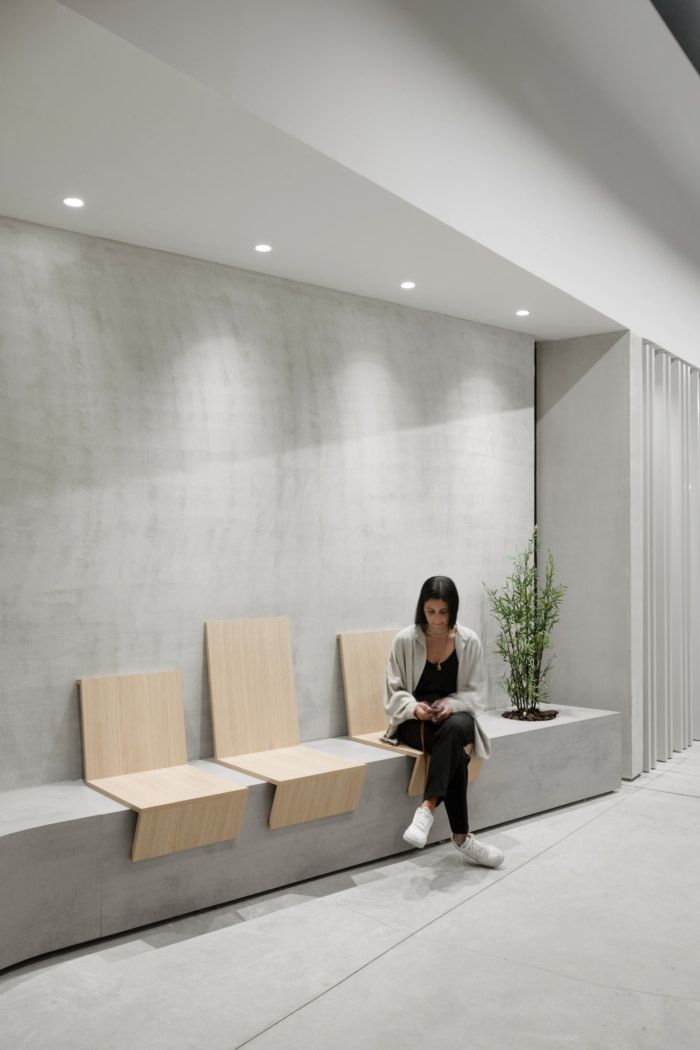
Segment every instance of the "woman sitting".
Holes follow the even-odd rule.
[[[435,807],[444,802],[455,846],[467,860],[480,865],[497,868],[505,858],[502,851],[494,846],[479,842],[469,831],[467,803],[467,769],[469,760],[463,748],[472,743],[475,757],[486,758],[490,755],[490,741],[478,723],[477,716],[483,708],[483,664],[481,642],[473,631],[457,623],[458,593],[452,579],[435,575],[424,582],[418,600],[414,625],[403,629],[393,641],[387,669],[385,706],[390,722],[385,739],[414,747],[431,755],[429,774],[423,800],[402,838],[417,848],[424,848],[433,823]]]

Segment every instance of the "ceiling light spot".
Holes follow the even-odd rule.
[[[516,316],[521,317],[525,317],[530,315],[530,311],[526,309],[520,309],[516,311]]]
[[[255,250],[260,253],[266,253],[272,250],[271,246],[268,244],[259,244],[255,246]]]
[[[80,208],[84,206],[84,202],[82,199],[75,197],[68,197],[63,200],[64,205],[74,208]]]
[[[401,288],[407,290],[414,289],[416,286],[415,282],[411,281],[405,281],[401,283]]]

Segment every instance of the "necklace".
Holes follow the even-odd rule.
[[[426,632],[427,638],[450,638],[452,633],[450,629],[443,632],[434,632],[430,631]],[[441,654],[435,663],[437,671],[441,672],[443,662],[446,658],[444,654],[445,652],[445,646],[443,642]]]

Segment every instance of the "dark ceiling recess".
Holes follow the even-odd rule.
[[[700,72],[700,0],[650,0],[699,74]]]

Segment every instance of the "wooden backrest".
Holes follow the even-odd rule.
[[[207,622],[205,626],[215,755],[221,758],[299,744],[299,733],[289,621],[285,617]]]
[[[368,733],[386,729],[388,720],[384,710],[385,672],[392,642],[399,630],[377,630],[379,631],[342,633],[338,635],[349,735]]]
[[[156,673],[84,678],[79,683],[82,722],[85,779],[90,780],[187,763],[184,713],[180,671],[169,671]]]

